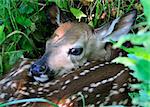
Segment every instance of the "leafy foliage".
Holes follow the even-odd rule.
[[[114,48],[118,47],[124,49],[127,53],[128,51],[128,57],[119,57],[113,60],[113,62],[121,63],[128,67],[132,70],[135,71],[131,74],[140,81],[142,82],[137,84],[131,85],[131,87],[140,89],[139,90],[139,93],[130,93],[130,95],[133,100],[133,104],[146,107],[150,106],[150,41],[150,33],[149,28],[150,28],[149,24],[150,14],[149,16],[150,4],[147,0],[141,0],[142,5],[143,3],[144,9],[144,13],[147,18],[147,24],[144,30],[140,31],[136,34],[131,34],[127,35],[119,40],[115,45],[114,43]],[[130,41],[135,46],[132,48],[126,48],[121,45],[126,41]],[[142,32],[145,31],[147,32]]]
[[[70,9],[71,13],[77,18],[75,19],[79,19],[79,21],[80,21],[82,17],[86,17],[86,15],[81,11],[79,10],[81,9],[71,8]]]
[[[144,13],[147,18],[147,22],[150,26],[150,18],[149,14],[150,10],[149,11],[150,7],[149,9],[150,3],[150,2],[147,1],[149,0],[141,0],[141,2],[144,7]]]
[[[39,50],[35,43],[35,39],[34,38],[36,38],[36,40],[40,40],[37,42],[41,42],[40,37],[39,39],[38,34],[36,29],[38,28],[37,24],[42,22],[39,21],[41,16],[44,20],[45,15],[38,9],[44,8],[45,6],[44,4],[40,4],[39,5],[38,0],[31,1],[29,0],[1,0],[0,3],[0,59],[0,71],[1,75],[4,71],[7,71],[15,64],[18,59],[24,55],[29,56],[36,57],[34,56],[40,55],[36,52],[39,51]]]

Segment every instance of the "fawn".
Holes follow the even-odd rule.
[[[95,60],[108,61],[111,59],[112,49],[110,45],[105,45],[111,40],[116,41],[122,36],[128,33],[129,32],[132,25],[135,20],[136,16],[136,12],[135,9],[124,16],[120,18],[118,18],[107,24],[101,27],[96,29],[92,29],[85,23],[79,23],[67,22],[61,25],[56,30],[52,36],[53,37],[49,39],[46,44],[46,50],[44,55],[31,66],[30,73],[36,81],[44,82],[50,79],[59,75],[64,75],[62,74],[67,73],[72,69],[78,68],[78,67],[83,65],[86,61]],[[44,75],[47,74],[49,75]]]
[[[99,28],[92,30],[87,24],[83,23],[79,23],[67,22],[61,25],[56,30],[52,36],[52,38],[47,41],[45,54],[38,60],[34,62],[29,60],[22,61],[20,65],[15,69],[4,77],[0,82],[0,101],[11,101],[19,99],[30,98],[45,98],[56,103],[61,107],[77,107],[82,105],[81,100],[82,100],[78,93],[82,93],[84,96],[86,101],[86,105],[89,106],[109,105],[111,104],[115,105],[119,104],[126,105],[130,105],[131,103],[128,92],[132,91],[127,85],[135,81],[130,74],[131,71],[122,65],[109,62],[119,54],[119,53],[106,43],[111,40],[116,41],[122,36],[128,33],[131,27],[135,20],[136,16],[136,11],[134,10],[121,17],[116,19],[109,23]],[[50,107],[50,105],[46,103],[24,103],[17,106],[42,107]]]

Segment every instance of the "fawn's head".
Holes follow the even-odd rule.
[[[132,25],[135,19],[136,15],[136,11],[134,10],[121,17],[116,19],[109,23],[97,29],[93,29],[89,27],[86,23],[79,23],[67,22],[59,26],[54,33],[51,38],[47,41],[45,54],[31,66],[30,71],[35,80],[43,82],[56,75],[61,75],[70,71],[71,69],[76,68],[83,65],[87,60],[100,60],[107,61],[111,59],[111,47],[106,45],[107,42],[110,42],[110,40],[117,41],[120,37],[129,32]]]

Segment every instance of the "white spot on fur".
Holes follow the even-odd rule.
[[[39,86],[38,91],[42,91],[43,89],[44,88],[40,87]]]
[[[17,88],[17,84],[16,83],[12,83],[11,86],[11,88]]]
[[[54,90],[53,93],[58,93],[60,91],[58,90]]]
[[[132,82],[132,79],[130,78],[127,80],[130,82]]]
[[[87,94],[83,96],[86,98],[89,96]]]
[[[96,70],[95,69],[94,67],[89,69],[92,71]]]
[[[72,95],[71,98],[71,100],[74,100],[76,97],[76,95]]]
[[[73,107],[73,103],[70,103],[69,106],[72,107]]]
[[[70,80],[66,80],[65,83],[66,84],[70,83],[72,81]]]
[[[129,68],[124,68],[124,70],[129,70]]]
[[[117,84],[113,84],[112,90],[113,89],[117,89],[118,87],[118,85]]]
[[[127,86],[127,83],[125,83],[121,86],[125,86],[123,87]]]
[[[49,92],[49,90],[47,89],[42,90],[45,92]]]
[[[21,90],[27,90],[27,87],[22,87]]]
[[[109,77],[108,82],[110,82],[114,80],[113,76],[112,78],[110,78]]]
[[[121,52],[119,52],[119,56],[122,56],[124,54]]]
[[[85,73],[89,73],[91,71],[89,70],[84,70]]]
[[[75,80],[80,78],[78,76],[74,76],[73,79]]]
[[[121,75],[125,70],[121,70],[117,75],[113,77],[115,79]]]
[[[53,95],[55,93],[50,92],[47,96],[49,97]]]
[[[105,62],[105,64],[111,64],[109,62]]]
[[[18,92],[23,95],[29,96],[29,93],[21,90]]]
[[[98,82],[96,83],[92,83],[91,82],[90,87],[94,87],[94,88],[99,86],[101,83],[102,82]]]
[[[78,96],[77,101],[79,101],[83,98],[79,97]]]
[[[85,72],[81,72],[80,74],[81,76],[87,74]]]
[[[94,66],[95,69],[99,68],[98,64],[97,66]]]
[[[99,64],[99,66],[103,67],[105,64]]]
[[[85,87],[84,86],[83,91],[88,91],[89,87]]]
[[[83,65],[86,66],[90,65],[90,62],[87,62]]]
[[[25,102],[27,103],[20,105],[23,107],[27,107],[30,102]]]
[[[68,98],[69,99],[66,99],[65,103],[68,104],[72,101]]]
[[[67,86],[63,86],[61,89],[63,90],[67,88]]]
[[[123,105],[126,105],[128,103],[128,99],[127,99],[123,101]]]
[[[114,95],[119,94],[119,92],[115,90],[111,90],[110,93],[110,95]]]
[[[37,93],[39,94],[43,94],[43,92],[41,91],[39,92]]]
[[[96,103],[97,105],[101,103],[101,101],[97,101]]]
[[[90,93],[92,93],[94,90],[94,88],[91,88],[87,91]]]
[[[123,101],[121,101],[117,104],[122,105],[123,103]]]
[[[63,74],[62,77],[63,78],[67,76],[69,74]]]
[[[100,97],[100,94],[97,94],[96,96],[97,98]]]
[[[35,90],[31,89],[30,91],[31,93],[35,93]]]
[[[107,80],[102,80],[101,83],[104,84],[108,82]]]
[[[52,82],[45,83],[44,87],[47,88],[51,86],[51,85],[55,85],[61,80],[54,80],[56,81]]]
[[[36,82],[33,82],[33,85],[38,85],[38,82],[34,81]]]
[[[119,92],[121,92],[121,93],[125,91],[125,88],[121,88],[120,87]]]

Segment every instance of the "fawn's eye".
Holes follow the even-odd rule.
[[[76,55],[76,56],[81,54],[83,52],[83,48],[73,48],[69,50],[68,54],[75,55]]]

